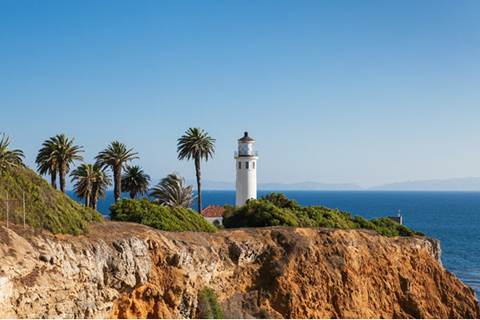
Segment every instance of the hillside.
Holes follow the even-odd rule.
[[[21,167],[9,169],[0,174],[0,217],[4,222],[6,218],[6,205],[5,200],[8,193],[8,198],[15,201],[9,201],[9,221],[21,224],[23,223],[23,195],[25,195],[25,223],[35,228],[43,228],[56,233],[80,234],[85,232],[87,223],[93,221],[102,221],[103,219],[99,213],[93,210],[83,207],[59,191],[55,190],[42,178],[30,169]]]
[[[480,178],[476,177],[469,177],[465,178],[440,179],[430,180],[425,180],[409,181],[399,182],[378,186],[370,189],[376,191],[480,191]]]
[[[480,311],[473,291],[441,266],[439,259],[440,251],[438,242],[424,237],[385,237],[371,231],[357,230],[292,228],[279,227],[226,230],[215,233],[189,232],[164,232],[136,224],[121,222],[108,222],[92,226],[88,235],[81,237],[26,234],[21,228],[10,230],[0,227],[0,318],[60,318],[197,318],[202,310],[215,310],[219,306],[224,317],[233,318],[479,318]],[[205,300],[205,291],[211,299]]]

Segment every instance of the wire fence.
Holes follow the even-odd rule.
[[[0,220],[4,221],[7,228],[9,228],[10,224],[23,225],[24,228],[26,228],[26,215],[27,217],[26,207],[25,194],[24,191],[20,197],[11,195],[7,193],[0,195]]]

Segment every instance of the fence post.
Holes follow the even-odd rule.
[[[6,227],[9,228],[9,195],[7,191],[6,196]]]
[[[25,197],[25,193],[23,190],[23,225],[25,230],[26,226],[26,222],[25,224],[26,216],[26,212]]]

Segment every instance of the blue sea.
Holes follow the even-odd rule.
[[[302,205],[323,205],[331,208],[335,208],[368,218],[395,215],[401,209],[405,225],[441,241],[442,253],[442,261],[445,267],[456,275],[476,291],[478,297],[480,297],[480,192],[417,192],[345,191],[285,191],[284,193],[290,198],[297,200]],[[235,203],[235,191],[215,191],[209,190],[203,192],[203,203],[205,207],[211,204],[222,205]],[[103,215],[109,216],[109,207],[113,200],[113,193],[109,192],[106,198],[99,203],[99,210]],[[259,197],[270,191],[259,191]]]

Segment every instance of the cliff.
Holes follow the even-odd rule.
[[[437,241],[418,237],[403,237],[389,238],[365,230],[273,228],[227,230],[216,233],[176,233],[162,232],[136,224],[109,222],[91,226],[89,234],[80,236],[41,234],[32,234],[19,227],[9,230],[0,225],[0,317],[144,317],[167,318],[196,317],[198,293],[204,287],[210,287],[217,296],[225,317],[350,318],[479,318],[480,312],[473,291],[442,267],[439,261],[439,247]]]

